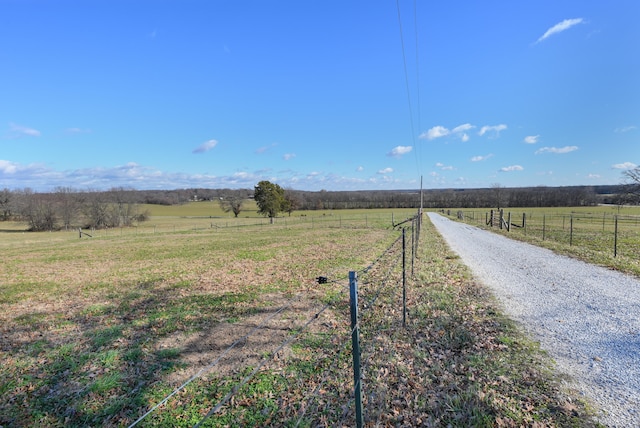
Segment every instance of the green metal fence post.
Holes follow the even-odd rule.
[[[356,424],[357,428],[362,428],[363,424],[362,413],[361,371],[360,362],[359,332],[358,321],[358,304],[357,281],[357,274],[354,270],[349,272],[350,294],[351,318],[352,340],[353,363],[354,375],[354,386],[355,404]]]

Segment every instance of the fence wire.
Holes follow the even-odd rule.
[[[399,248],[403,236],[399,236],[368,266],[360,270],[363,280],[365,298],[362,311],[366,322],[373,317],[366,314],[373,312],[373,308],[380,297],[394,294],[394,289],[388,285],[394,281],[393,273],[397,271],[402,255],[403,248]],[[299,339],[319,317],[323,313],[344,298],[349,289],[348,285],[343,285],[346,275],[337,275],[333,272],[332,278],[325,278],[325,282],[334,284],[343,284],[335,295],[306,321],[301,327],[296,327],[296,332],[281,343],[275,349],[245,376],[196,423],[195,427],[200,427],[205,421],[218,412],[249,382],[268,364],[275,360],[279,352]],[[317,374],[318,383],[306,393],[304,399],[299,401],[295,426],[302,424],[307,414],[316,414],[322,404],[323,388],[341,364],[345,364],[344,356],[348,351],[353,331],[361,325],[363,321],[359,321],[347,336],[336,330],[330,338],[331,343],[343,336],[343,341],[339,341],[336,351],[322,357],[323,361],[329,360],[330,364]],[[133,428],[165,404],[173,397],[194,381],[210,371],[235,348],[257,334],[273,320],[292,308],[295,302],[300,301],[304,292],[300,292],[263,320],[248,333],[237,339],[214,360],[189,378],[129,426]],[[366,349],[365,368],[369,370],[369,362],[374,354],[376,345],[384,331],[388,330],[391,323],[387,322],[383,327],[367,331],[368,341]],[[349,402],[339,408],[341,421],[352,413]],[[372,391],[367,401],[383,403],[385,394],[378,396],[379,391]],[[334,403],[327,399],[322,412],[326,414]],[[376,271],[383,271],[376,279]],[[339,383],[348,383],[348,378]],[[384,355],[392,351],[387,348]],[[353,401],[353,388],[350,393]],[[383,294],[385,288],[388,292]]]

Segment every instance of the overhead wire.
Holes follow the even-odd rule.
[[[418,174],[421,175],[421,168],[420,159],[416,142],[416,135],[414,123],[414,116],[411,98],[410,82],[407,64],[404,36],[399,0],[396,0],[396,4],[400,37],[404,71],[406,92],[407,92],[407,99],[409,111],[409,116],[411,135],[413,146],[415,150],[413,150]],[[417,27],[416,29],[416,60],[418,56],[417,43]],[[417,7],[414,0],[414,11],[416,11]],[[417,26],[417,16],[414,21]],[[419,102],[419,95],[418,100]]]
[[[419,48],[418,25],[417,0],[414,0],[414,25],[415,43],[416,65],[416,95],[417,99],[416,103],[417,107],[417,117],[418,133],[420,133],[422,128],[421,123],[421,104],[420,77],[420,73]],[[421,157],[419,151],[419,145],[416,145],[416,155],[420,164]]]

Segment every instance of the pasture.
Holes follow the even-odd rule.
[[[23,233],[17,224],[2,224],[0,246],[3,256],[0,271],[0,426],[129,426],[149,410],[155,409],[136,426],[259,426],[326,426],[353,425],[353,375],[351,365],[348,295],[345,286],[348,270],[362,272],[363,391],[367,425],[430,424],[437,426],[514,426],[534,423],[593,427],[587,405],[560,388],[544,355],[498,312],[491,297],[478,286],[425,219],[407,292],[408,328],[399,326],[399,231],[391,227],[392,214],[396,223],[416,213],[412,210],[309,212],[276,219],[274,225],[251,212],[234,219],[212,204],[194,203],[179,207],[150,207],[150,221],[135,228],[89,231],[93,237],[79,237],[77,231]],[[316,283],[319,275],[329,279],[325,285]],[[232,398],[216,408],[226,395]]]

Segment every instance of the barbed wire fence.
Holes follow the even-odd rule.
[[[280,409],[280,416],[294,422],[294,426],[324,425],[343,424],[362,426],[363,422],[379,421],[387,404],[390,386],[380,381],[380,375],[389,371],[394,347],[385,345],[390,333],[403,328],[406,321],[406,279],[407,271],[406,256],[409,251],[413,261],[418,245],[421,213],[392,226],[401,234],[369,265],[358,271],[316,278],[317,283],[337,285],[337,290],[311,313],[303,322],[291,328],[291,334],[266,353],[264,358],[250,370],[192,426],[199,427],[225,409],[237,394],[263,370],[283,363],[277,355],[307,334],[320,333],[327,335],[322,353],[316,362],[315,383],[298,392],[302,397],[290,409]],[[140,425],[196,380],[201,380],[218,366],[223,359],[252,337],[256,337],[274,321],[289,311],[305,296],[302,290],[267,316],[244,336],[238,338],[216,358],[196,372],[130,424],[129,428]],[[351,327],[346,331],[335,328],[330,330],[324,324],[335,327],[335,323],[319,323],[324,315],[331,311],[338,319],[338,324],[346,324],[346,308],[352,312]],[[406,243],[406,224],[410,230],[410,248]],[[356,291],[354,300],[354,279],[356,279]],[[349,355],[355,364],[349,366]],[[353,340],[357,337],[363,346]]]

